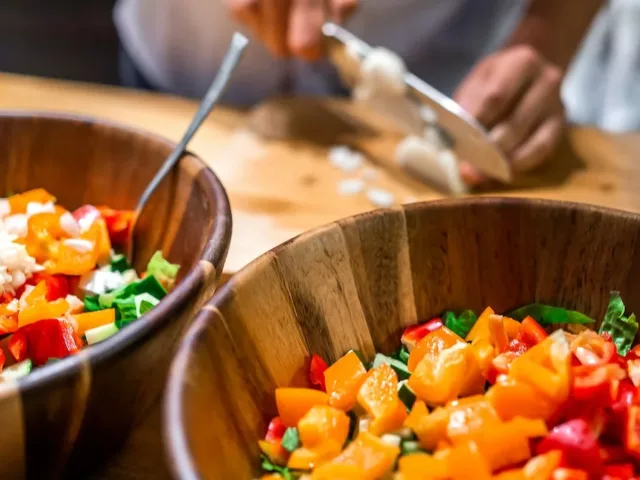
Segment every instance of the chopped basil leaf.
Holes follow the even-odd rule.
[[[633,346],[634,340],[638,330],[638,325],[635,314],[631,314],[628,318],[624,316],[625,310],[624,304],[619,293],[615,291],[610,293],[610,301],[603,321],[598,332],[601,334],[606,332],[611,335],[613,341],[617,348],[619,354],[625,356]]]
[[[476,322],[477,318],[476,314],[470,310],[466,310],[458,317],[452,312],[445,312],[443,318],[445,326],[462,338],[465,338]]]
[[[517,309],[509,313],[508,316],[520,321],[529,316],[536,320],[540,324],[544,326],[559,324],[587,324],[594,323],[593,319],[579,312],[551,306],[535,303]]]
[[[150,260],[147,266],[146,274],[147,276],[151,275],[157,278],[159,282],[167,288],[171,288],[175,282],[180,267],[176,264],[172,264],[165,259],[161,251],[157,251]]]
[[[115,256],[111,259],[110,270],[113,272],[119,272],[121,273],[131,269],[131,267],[128,262],[125,256],[121,254]]]
[[[300,445],[299,435],[297,428],[293,427],[288,427],[281,441],[282,447],[289,452],[292,452],[297,449]]]
[[[262,458],[262,467],[264,471],[271,472],[276,472],[283,476],[284,480],[293,480],[294,478],[291,472],[288,468],[279,466],[271,462],[268,456],[262,455],[261,460]]]

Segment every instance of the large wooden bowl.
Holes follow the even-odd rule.
[[[0,478],[59,478],[62,473],[72,478],[87,478],[89,472],[101,471],[106,460],[121,449],[124,453],[119,458],[135,459],[134,463],[161,465],[162,451],[159,428],[140,439],[149,424],[159,424],[162,391],[173,352],[192,314],[213,292],[225,259],[231,235],[231,215],[225,191],[215,175],[195,156],[187,154],[159,189],[141,216],[136,240],[138,269],[142,268],[155,250],[161,249],[170,260],[181,265],[181,275],[176,288],[152,311],[113,337],[78,354],[36,371],[14,385],[0,385]],[[60,205],[71,209],[87,203],[111,205],[115,208],[133,208],[139,195],[173,147],[169,142],[145,133],[86,119],[25,114],[0,114],[0,196],[42,186],[57,196]],[[122,471],[119,478],[140,465],[119,465]],[[136,451],[131,443],[144,444],[145,452]]]
[[[264,255],[231,279],[203,309],[185,337],[172,366],[165,400],[164,434],[174,474],[180,479],[251,479],[258,473],[259,453],[257,442],[265,433],[267,423],[275,414],[274,388],[281,386],[307,386],[306,367],[310,353],[316,353],[333,362],[349,349],[359,349],[370,359],[376,351],[390,353],[398,348],[403,328],[449,309],[471,308],[478,312],[489,304],[501,312],[536,300],[575,309],[601,319],[607,305],[610,290],[619,289],[630,310],[640,311],[640,216],[577,204],[515,199],[468,199],[420,204],[348,218],[303,235]]]

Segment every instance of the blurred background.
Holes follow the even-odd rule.
[[[0,5],[0,71],[109,84],[119,84],[118,65],[118,39],[111,15],[116,0],[1,0]]]

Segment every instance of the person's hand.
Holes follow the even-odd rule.
[[[322,55],[322,36],[321,31],[323,23],[328,20],[342,22],[356,7],[359,0],[224,0],[236,20],[248,27],[253,34],[257,36],[274,55],[281,57],[292,55],[313,61]]]
[[[538,166],[553,152],[562,134],[565,120],[564,108],[560,96],[560,89],[563,76],[562,70],[554,64],[546,60],[530,46],[520,45],[504,49],[480,61],[473,69],[457,90],[455,97],[458,103],[482,123],[489,131],[492,139],[508,158],[514,173],[526,171]],[[468,184],[478,184],[486,179],[468,163],[463,162],[460,169],[463,177]]]

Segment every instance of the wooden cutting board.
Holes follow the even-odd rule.
[[[337,193],[337,182],[347,176],[330,165],[327,153],[331,146],[345,144],[356,147],[367,153],[370,164],[377,172],[377,179],[372,183],[393,193],[398,203],[441,198],[441,193],[410,178],[393,165],[393,151],[399,139],[396,135],[381,133],[349,117],[349,102],[328,99],[290,98],[272,100],[249,112],[220,108],[215,111],[192,142],[191,149],[206,160],[223,181],[230,197],[234,219],[233,239],[224,273],[231,274],[262,253],[304,231],[346,216],[367,211],[374,208],[364,195],[342,196]],[[542,169],[507,188],[494,187],[475,194],[494,194],[559,199],[591,203],[631,210],[640,210],[640,198],[637,187],[640,183],[640,135],[610,136],[592,129],[571,129],[557,154]],[[165,95],[20,76],[0,74],[0,109],[30,109],[79,113],[108,119],[148,130],[176,141],[181,136],[197,106],[195,102]]]

